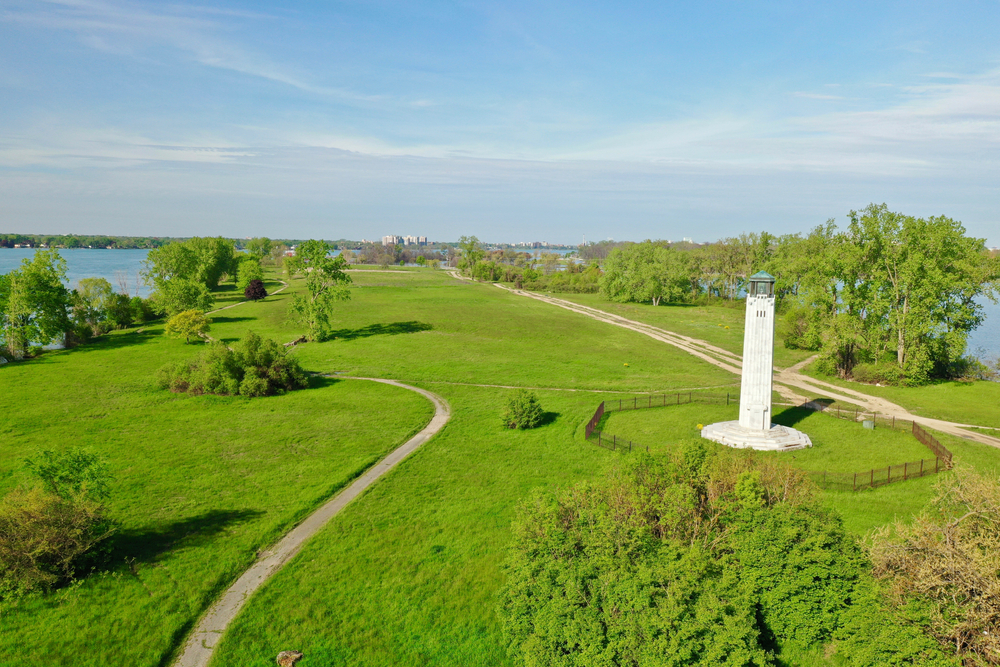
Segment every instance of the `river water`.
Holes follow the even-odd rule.
[[[108,280],[116,292],[121,292],[118,279],[120,276],[128,282],[127,289],[130,295],[148,296],[151,290],[138,278],[138,272],[142,270],[148,251],[144,249],[126,250],[87,249],[60,249],[59,254],[67,263],[67,287],[75,289],[80,279],[92,277],[102,277]],[[14,249],[2,248],[0,252],[0,274],[6,273],[19,267],[23,259],[30,259],[34,254],[34,249]]]
[[[66,260],[68,287],[75,287],[80,279],[90,277],[102,277],[108,280],[117,291],[121,291],[119,287],[119,277],[127,280],[129,294],[147,297],[151,289],[144,285],[137,276],[149,250],[66,249],[58,252]],[[985,322],[970,335],[967,348],[970,353],[979,353],[988,358],[1000,357],[1000,306],[983,299]],[[0,249],[0,274],[6,273],[18,267],[23,259],[33,257],[33,249]]]

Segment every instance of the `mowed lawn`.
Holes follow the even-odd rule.
[[[511,537],[510,526],[516,507],[536,489],[555,489],[598,476],[620,458],[615,454],[582,442],[582,427],[594,409],[590,396],[563,392],[538,392],[549,423],[529,431],[505,430],[498,419],[506,394],[486,388],[425,385],[447,398],[456,415],[443,432],[384,478],[337,517],[247,605],[224,638],[212,666],[269,666],[279,650],[294,647],[307,655],[300,665],[414,666],[493,666],[514,664],[502,638],[496,613],[497,593],[504,579],[503,564]]]
[[[415,270],[386,273],[379,271],[354,271],[351,299],[338,305],[338,326],[331,341],[299,346],[295,352],[306,367],[354,375],[365,375],[417,382],[441,382],[624,391],[663,391],[703,387],[738,387],[738,377],[653,339],[484,284],[456,280],[442,271]],[[264,301],[218,314],[211,335],[233,341],[246,327],[282,341],[291,341],[302,331],[284,317],[293,289]],[[293,290],[300,289],[300,280],[294,280]]]
[[[165,363],[195,355],[201,347],[162,337],[162,324],[103,337],[86,346],[2,368],[0,382],[12,418],[0,425],[0,491],[28,482],[21,461],[37,450],[83,446],[107,458],[115,474],[111,512],[123,523],[110,566],[52,595],[5,609],[0,634],[0,666],[30,659],[45,665],[167,664],[190,627],[215,596],[287,528],[426,423],[433,409],[425,399],[409,391],[361,380],[316,378],[312,389],[267,399],[179,396],[155,388],[154,371]],[[734,384],[735,377],[654,341],[560,310],[512,296],[490,286],[461,283],[439,272],[356,275],[352,299],[341,306],[336,340],[294,348],[306,370],[414,381],[445,395],[461,389],[450,382],[642,391]],[[286,292],[213,315],[212,336],[231,342],[250,329],[283,342],[297,338],[302,330],[286,318],[288,302],[302,284],[296,280]],[[494,538],[505,539],[510,511],[526,489],[592,473],[588,467],[567,472],[564,460],[537,464],[526,477],[522,468],[509,469],[513,492],[497,500],[505,518],[493,522]],[[456,405],[455,424],[467,429],[451,446],[474,445],[481,428],[497,430],[502,389],[468,389],[489,397],[488,409]],[[578,417],[593,409],[589,395],[559,392],[580,411],[557,418],[559,426],[534,437],[578,426]],[[599,464],[604,455],[559,437],[546,445]],[[419,509],[424,499],[401,494],[400,507]],[[442,490],[438,475],[412,483]],[[445,518],[441,530],[465,531],[464,525]],[[492,551],[487,556],[498,563],[504,554]],[[465,510],[474,518],[481,508],[472,505]],[[220,305],[237,301],[225,293]]]
[[[996,428],[1000,428],[1000,382],[978,381],[939,381],[925,386],[911,387],[881,387],[845,380],[820,374],[810,366],[803,370],[808,376],[840,386],[887,399],[918,415],[961,423]],[[1000,438],[1000,433],[994,432],[990,434]]]
[[[78,583],[47,597],[0,609],[0,665],[159,665],[173,651],[179,640],[215,595],[253,561],[257,551],[267,546],[304,515],[426,424],[434,410],[425,398],[403,389],[359,380],[315,380],[313,388],[278,397],[255,399],[178,396],[154,387],[153,372],[163,363],[195,354],[199,347],[161,337],[159,327],[149,327],[146,334],[124,333],[101,338],[91,345],[0,368],[5,417],[0,423],[0,492],[29,482],[21,461],[38,450],[84,447],[105,457],[114,473],[110,513],[122,523],[109,568],[81,578]]]

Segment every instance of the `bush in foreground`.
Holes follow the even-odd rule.
[[[860,546],[843,529],[839,518],[813,500],[812,487],[802,472],[778,462],[728,451],[711,454],[698,443],[667,463],[644,454],[631,460],[602,483],[585,483],[560,494],[538,493],[518,510],[499,611],[505,634],[520,665],[555,665],[579,667],[599,665],[722,665],[743,667],[786,664],[788,654],[848,643],[837,664],[871,667],[888,664],[955,665],[918,626],[900,621],[886,608]]]
[[[213,343],[201,355],[190,361],[166,365],[157,372],[159,387],[180,393],[230,395],[239,395],[253,397],[279,394],[307,386],[307,378],[296,360],[288,355],[288,351],[275,341],[263,338],[251,332],[231,348],[219,342]]]
[[[543,412],[539,401],[536,395],[523,389],[518,389],[509,400],[502,415],[502,422],[506,428],[515,429],[529,429],[538,426],[542,420]]]
[[[89,561],[93,562],[100,555],[97,547],[115,532],[116,524],[107,516],[105,504],[110,477],[104,464],[94,455],[79,451],[72,451],[60,454],[45,450],[34,460],[28,460],[27,466],[39,479],[42,488],[13,490],[0,500],[0,599],[7,600],[35,592],[43,592],[69,580]]]

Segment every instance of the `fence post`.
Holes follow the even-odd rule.
[[[622,399],[620,399],[619,404],[619,411],[623,410],[622,409]]]
[[[648,406],[646,406],[651,408],[651,395],[649,395],[648,400]]]
[[[904,481],[906,481],[908,477],[908,463],[904,461]]]
[[[637,407],[637,397],[634,397],[634,402],[633,409],[636,409]]]
[[[856,491],[857,489],[857,474],[855,471],[854,476],[853,485],[853,489],[851,490]]]
[[[731,393],[727,392],[726,405],[728,406],[730,402],[730,394]]]
[[[887,467],[887,484],[892,482],[891,481],[891,465]]]
[[[874,488],[873,487],[874,473],[874,469],[873,468],[870,472],[870,487]]]
[[[689,403],[693,402],[692,396],[692,392],[689,392]]]
[[[601,432],[598,432],[598,445],[601,446]]]
[[[858,410],[860,409],[856,406],[855,422],[856,420],[857,422],[858,414]]]
[[[892,421],[892,427],[894,430],[895,424],[895,417],[893,414]]]
[[[666,394],[662,395],[662,405],[665,406],[665,402]]]
[[[938,473],[939,471],[939,461],[940,461],[939,457],[936,457],[935,460],[935,473]]]
[[[923,475],[924,461],[925,460],[921,459],[920,464],[920,474],[921,478]]]
[[[677,405],[681,404],[680,403],[680,395],[678,392],[676,395]]]

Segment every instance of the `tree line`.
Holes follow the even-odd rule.
[[[826,372],[895,384],[922,384],[930,379],[963,375],[970,362],[965,358],[967,335],[983,321],[983,298],[996,301],[1000,287],[1000,259],[986,249],[984,240],[968,237],[962,224],[947,217],[918,218],[891,211],[884,205],[872,205],[860,211],[850,211],[848,228],[840,230],[831,221],[805,235],[746,234],[684,252],[661,242],[649,241],[612,250],[604,264],[600,291],[612,301],[689,302],[703,295],[730,300],[740,298],[751,274],[762,269],[776,277],[775,291],[786,346],[820,351]]]
[[[659,304],[721,301],[734,302],[743,297],[749,276],[762,269],[773,275],[782,336],[787,346],[820,352],[822,371],[864,381],[897,384],[921,384],[933,379],[981,374],[986,369],[965,354],[968,334],[983,322],[983,299],[996,300],[1000,286],[1000,257],[986,248],[984,239],[970,238],[960,222],[944,217],[919,218],[891,211],[884,205],[871,205],[860,211],[850,211],[848,227],[839,230],[831,220],[807,233],[776,236],[766,232],[742,234],[702,246],[648,240],[640,243],[603,242],[581,248],[581,256],[593,257],[587,267],[552,256],[541,262],[507,251],[488,253],[475,237],[463,237],[458,267],[474,279],[509,282],[520,288],[575,292],[598,291],[610,301]]]

